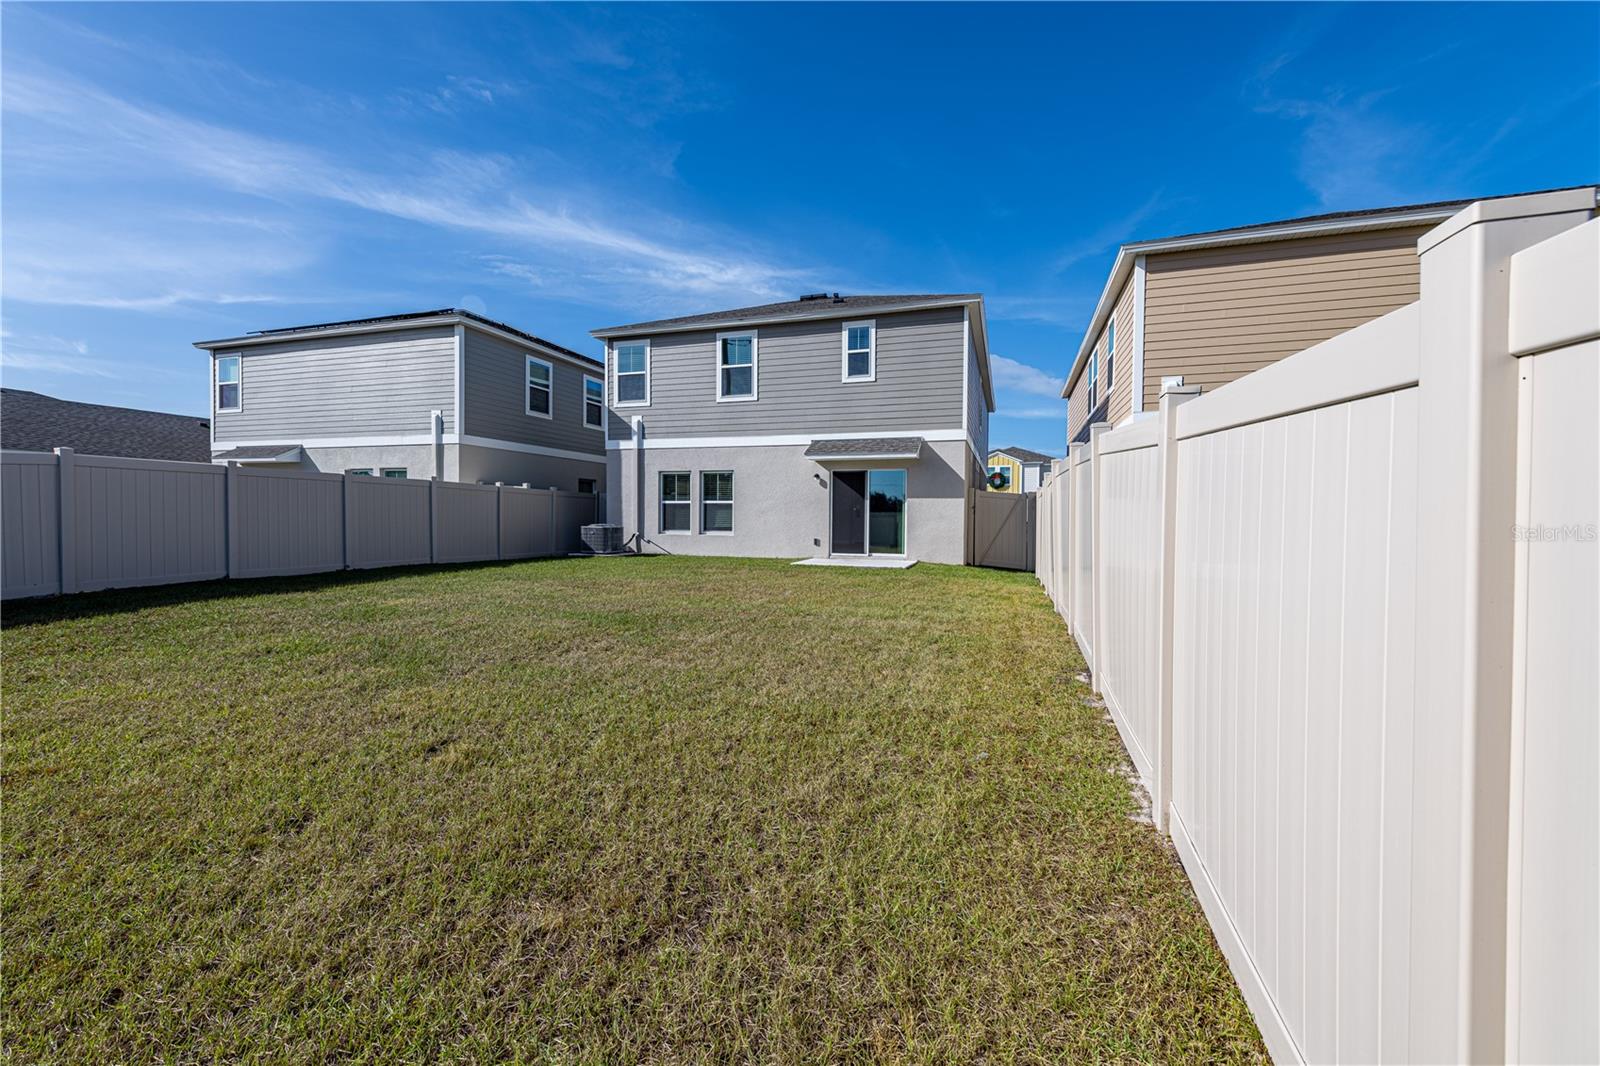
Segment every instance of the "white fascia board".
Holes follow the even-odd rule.
[[[966,440],[966,433],[960,429],[922,430],[894,430],[841,433],[791,434],[775,434],[713,437],[644,438],[645,449],[680,448],[782,447],[807,446],[816,440],[842,440],[876,436],[920,436],[926,441],[953,442]],[[609,450],[630,450],[635,446],[631,439],[607,441]]]
[[[810,313],[719,320],[673,325],[659,325],[643,324],[608,328],[591,331],[592,336],[604,340],[651,336],[668,333],[729,331],[741,328],[795,322],[851,319],[920,310],[975,305],[981,306],[981,295],[958,299],[938,300],[884,307],[850,307],[828,304],[826,310]]]
[[[1123,286],[1133,272],[1135,260],[1149,254],[1166,253],[1397,228],[1443,222],[1463,210],[1458,206],[1398,211],[1389,214],[1357,216],[1330,220],[1280,223],[1214,233],[1130,243],[1121,246],[1076,355],[1061,395],[1067,397],[1080,376],[1088,354],[1111,312]]]
[[[448,326],[463,326],[496,337],[521,348],[539,352],[568,364],[592,371],[603,365],[594,360],[570,354],[547,345],[460,315],[442,315],[435,317],[316,330],[304,333],[287,333],[268,335],[254,335],[218,340],[194,342],[193,347],[206,351],[220,349],[292,343],[323,337],[340,337],[421,328]]]
[[[584,452],[451,432],[440,435],[440,443],[448,445],[467,445],[603,464],[606,458],[602,452]],[[432,445],[435,437],[431,434],[415,434],[306,438],[299,442],[298,448],[333,448]],[[262,446],[280,443],[281,440],[229,440],[216,443],[213,449],[219,451],[242,447]]]

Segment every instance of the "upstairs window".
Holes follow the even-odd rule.
[[[733,533],[734,476],[731,471],[715,472],[702,472],[702,533]]]
[[[717,402],[734,401],[749,401],[757,399],[757,338],[754,332],[717,334],[718,365]]]
[[[613,349],[613,360],[615,368],[616,390],[615,403],[620,406],[637,405],[647,405],[649,401],[649,341],[631,341],[616,344]]]
[[[1088,393],[1087,408],[1088,414],[1092,415],[1096,407],[1098,392],[1098,345],[1091,352],[1088,370]]]
[[[691,476],[688,471],[680,472],[662,472],[660,476],[660,512],[659,525],[661,533],[687,533],[691,531]]]
[[[241,357],[237,355],[219,357],[216,361],[216,410],[220,412],[241,410]]]
[[[1105,375],[1105,390],[1108,395],[1111,391],[1114,383],[1115,333],[1115,322],[1114,318],[1108,321],[1107,330]]]
[[[871,321],[846,322],[843,327],[843,381],[875,381],[875,322]]]
[[[584,426],[592,428],[604,428],[604,384],[600,379],[585,375],[584,380]]]
[[[526,359],[526,413],[531,416],[547,418],[552,418],[552,393],[553,371],[550,363],[530,355]]]

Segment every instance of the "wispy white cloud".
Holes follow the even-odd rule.
[[[993,381],[998,388],[1019,392],[1030,395],[1058,397],[1064,383],[1063,379],[1038,368],[1004,356],[991,353],[990,360]]]
[[[55,353],[16,351],[8,344],[0,353],[0,371],[28,371],[105,378],[121,378],[126,376],[125,369],[107,361]]]
[[[1156,189],[1137,207],[1105,223],[1088,235],[1070,244],[1058,252],[1052,263],[1052,272],[1059,273],[1075,263],[1112,250],[1139,235],[1140,225],[1163,208],[1172,206],[1174,202],[1165,195],[1164,189]]]
[[[819,282],[829,272],[778,262],[754,253],[729,255],[722,248],[751,248],[753,242],[679,219],[619,208],[608,213],[586,205],[589,196],[576,190],[542,189],[523,181],[510,161],[494,156],[435,151],[407,173],[382,174],[353,167],[306,147],[219,126],[127,100],[68,78],[8,73],[4,103],[6,112],[49,127],[61,138],[92,143],[109,165],[177,170],[227,190],[272,199],[306,198],[350,206],[391,218],[495,239],[510,246],[496,261],[495,272],[533,284],[568,284],[578,276],[591,283],[584,291],[590,299],[623,296],[633,304],[644,298],[771,299]]]

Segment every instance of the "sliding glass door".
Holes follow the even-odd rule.
[[[905,470],[873,470],[868,473],[868,554],[905,555],[907,475]]]
[[[831,550],[834,555],[863,555],[867,554],[904,555],[906,551],[906,520],[907,474],[906,470],[873,470],[869,471],[835,471],[832,478],[832,497],[830,509]]]

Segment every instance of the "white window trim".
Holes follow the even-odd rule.
[[[845,383],[859,383],[874,382],[876,378],[876,343],[877,335],[875,319],[843,322],[841,330],[841,381]],[[869,371],[866,375],[851,376],[849,372],[849,330],[854,327],[866,327],[870,329],[868,349]]]
[[[376,476],[373,468],[348,468],[344,470],[344,474],[348,476],[361,476],[372,477]]]
[[[243,383],[243,362],[241,353],[228,353],[217,357],[213,362],[212,387],[212,399],[215,413],[233,413],[242,411]],[[237,386],[237,397],[235,407],[222,407],[218,404],[220,392],[220,385],[218,369],[221,361],[226,359],[232,359],[237,360],[239,368]]]
[[[582,415],[583,425],[587,428],[604,431],[606,422],[605,409],[605,384],[603,379],[590,374],[583,374]],[[588,393],[588,384],[592,382],[600,386],[600,395],[599,402],[600,408],[599,423],[592,423],[588,421],[587,414],[589,400]]]
[[[527,416],[551,420],[554,416],[554,367],[550,361],[530,354],[525,354],[523,389],[525,412]],[[549,411],[545,413],[534,411],[529,400],[529,392],[531,385],[528,374],[528,369],[533,363],[545,367],[548,375]]]
[[[408,477],[408,468],[400,468],[391,467],[387,468],[380,468],[377,476],[382,477],[390,477],[396,474],[402,479]]]
[[[736,521],[733,528],[726,530],[709,530],[705,528],[704,508],[709,504],[728,504],[731,517],[737,496],[736,487],[733,499],[711,501],[704,496],[704,479],[707,474],[727,474],[730,480],[730,485],[734,484],[734,471],[730,469],[698,470],[699,491],[698,510],[700,536],[734,536],[738,527]]]
[[[694,472],[690,470],[662,470],[657,472],[658,517],[657,536],[690,536],[694,534],[695,516],[695,481]],[[680,475],[687,477],[690,490],[688,500],[669,502],[674,506],[687,506],[689,515],[689,528],[682,530],[666,530],[664,520],[666,507],[670,503],[664,498],[663,481],[667,475]]]
[[[613,383],[613,406],[618,408],[649,407],[651,400],[652,343],[648,338],[608,343],[608,356],[607,361]],[[628,344],[643,344],[645,349],[645,395],[643,400],[625,401],[620,400],[620,378],[615,357],[615,347],[617,343]]]
[[[743,330],[717,333],[714,355],[716,378],[716,402],[721,403],[746,402],[755,402],[758,398],[759,384],[759,339],[757,330]],[[751,342],[751,393],[747,396],[724,396],[722,389],[722,347],[725,339],[749,338]]]

